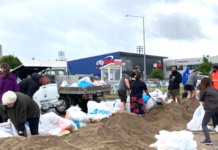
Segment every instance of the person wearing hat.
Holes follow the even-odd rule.
[[[218,90],[218,65],[214,65],[213,68],[212,81],[214,87]]]
[[[12,122],[17,130],[19,135],[22,136],[24,136],[25,124],[27,121],[29,124],[30,130],[32,135],[38,135],[38,126],[39,122],[40,112],[38,104],[34,101],[28,96],[24,94],[19,92],[8,91],[4,93],[2,99],[2,103],[0,107],[0,113],[2,113],[3,120],[6,121],[8,118]]]
[[[136,81],[136,74],[140,72],[140,67],[139,66],[135,66],[131,74],[130,75],[130,83],[133,83],[131,82]]]
[[[187,81],[185,85],[184,84],[184,89],[183,98],[186,98],[188,94],[187,93],[189,90],[191,93],[191,97],[189,98],[193,99],[195,96],[196,95],[195,90],[197,83],[197,75],[199,74],[199,70],[197,69],[195,69],[189,76]]]
[[[52,76],[48,74],[42,75],[42,76],[37,73],[33,73],[31,76],[31,77],[25,79],[20,82],[19,81],[20,92],[27,95],[32,98],[35,93],[40,87],[41,85],[45,85],[50,83],[52,79]]]

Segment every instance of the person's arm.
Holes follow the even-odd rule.
[[[175,80],[177,83],[181,83],[182,81],[182,75],[180,73],[176,76]]]
[[[194,87],[198,86],[197,85],[197,76],[196,74],[194,81]]]
[[[128,90],[130,90],[130,86],[129,81],[126,77],[124,80],[126,87],[127,85]]]
[[[18,113],[18,121],[19,119],[18,126],[18,133],[20,136],[24,136],[25,124],[25,123],[27,119],[27,102],[20,104],[20,106],[18,106],[19,108],[18,112],[15,113]],[[24,98],[25,100],[25,97]]]
[[[151,97],[149,92],[148,91],[147,86],[144,82],[144,86],[143,89],[148,96]]]

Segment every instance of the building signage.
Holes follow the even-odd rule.
[[[199,59],[190,59],[188,60],[175,60],[176,65],[177,64],[181,64],[192,63],[199,63],[203,60]]]
[[[111,63],[113,63],[117,65],[122,65],[122,60],[118,59],[114,59],[114,56],[110,55],[111,56],[108,56],[102,59],[103,60],[98,60],[96,63],[96,69],[100,69],[102,67]]]

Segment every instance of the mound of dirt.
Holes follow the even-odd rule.
[[[193,115],[194,112],[199,105],[199,101],[195,100],[188,108],[186,111],[186,108],[188,104],[188,100],[183,100],[181,105],[177,104],[178,103],[173,102],[170,104],[166,104],[163,106],[156,106],[150,110],[149,110],[145,116],[145,119],[148,121],[159,130],[166,130],[171,131],[182,130],[186,130],[187,128],[187,123],[192,119]]]
[[[173,103],[162,106],[155,106],[152,110],[148,111],[145,117],[137,116],[137,115],[125,112],[120,112],[111,116],[110,118],[103,119],[100,123],[92,124],[85,128],[81,131],[76,134],[69,136],[66,140],[66,142],[77,146],[85,150],[105,150],[103,149],[112,150],[130,150],[134,149],[141,150],[145,150],[152,149],[148,146],[156,141],[154,135],[157,134],[161,130],[175,131],[176,130],[186,130],[186,125],[191,119],[194,111],[198,105],[197,101],[190,106],[187,111],[186,108],[188,102],[184,100],[182,105],[177,104],[173,102]]]
[[[77,146],[70,145],[66,143],[58,137],[56,136],[33,136],[28,138],[20,137],[4,138],[0,138],[0,150],[62,150],[60,149],[69,150],[82,150],[78,148],[75,147]]]
[[[188,103],[187,101],[183,101],[182,105],[177,104],[173,102],[169,104],[162,106],[156,106],[150,110],[146,113],[145,118],[131,113],[123,112],[119,112],[113,115],[109,118],[103,119],[98,123],[92,124],[78,132],[69,136],[66,140],[62,140],[56,136],[35,136],[27,138],[20,137],[6,138],[0,138],[0,150],[8,150],[6,149],[15,150],[62,150],[60,149],[69,150],[134,150],[150,150],[149,145],[155,142],[156,140],[154,136],[156,134],[161,130],[175,131],[176,130],[186,130],[186,124],[191,120],[193,113],[198,106],[198,102],[196,100],[186,111],[186,107]]]

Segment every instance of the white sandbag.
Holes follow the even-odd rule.
[[[187,124],[187,129],[191,131],[200,131],[204,130],[202,128],[202,123],[205,112],[203,106],[204,105],[200,105],[195,111],[193,115],[193,117],[191,121]],[[208,126],[209,131],[210,130],[213,130],[211,126]]]
[[[200,100],[200,90],[197,90],[196,92],[196,96],[197,100]]]
[[[127,97],[127,102],[125,103],[130,103],[130,96]]]
[[[167,104],[171,103],[173,100],[172,99],[168,99],[167,93],[166,92],[163,96],[163,102]]]
[[[194,139],[194,134],[193,136],[192,132],[186,131],[178,131],[170,132],[162,130],[162,131],[159,132],[159,135],[155,135],[155,137],[157,140],[157,142],[149,146],[152,147],[153,147],[159,150],[197,150],[197,145],[196,141],[192,140]]]
[[[14,136],[10,134],[1,130],[0,131],[0,138],[12,137]]]
[[[89,123],[89,119],[86,113],[82,112],[80,107],[78,106],[73,106],[71,107],[67,110],[66,111],[67,113],[65,117],[67,119],[74,119],[72,120],[77,121],[85,123]]]
[[[18,133],[16,129],[12,123],[8,122],[3,122],[5,123],[0,123],[0,132],[1,130],[0,134],[0,138],[3,137],[4,137],[18,136]]]
[[[151,97],[147,102],[145,107],[146,109],[144,110],[149,110],[150,109],[156,105],[157,105],[156,101],[154,101]]]
[[[102,101],[101,103],[98,103],[94,101],[88,101],[87,108],[88,106],[88,116],[89,118],[94,120],[101,119],[108,117],[111,115],[111,111],[106,106],[105,102]]]
[[[78,82],[78,83],[82,81],[87,81],[85,82],[89,83],[93,85],[93,83],[90,78],[91,77],[85,77],[81,78]]]
[[[217,125],[214,130],[215,130],[216,133],[218,133],[218,125]]]
[[[73,87],[78,87],[78,84],[76,83],[74,83],[70,86]]]
[[[39,123],[39,134],[42,135],[53,135],[62,136],[66,134],[68,134],[72,131],[74,131],[78,130],[78,129],[74,122],[67,119],[65,119],[59,116],[52,112],[41,115]],[[30,135],[29,128],[28,124],[24,124],[26,125],[26,129],[29,133]]]
[[[126,103],[125,110],[125,111],[130,112],[130,103]]]
[[[65,80],[61,83],[61,87],[66,87],[68,84],[66,80]]]

